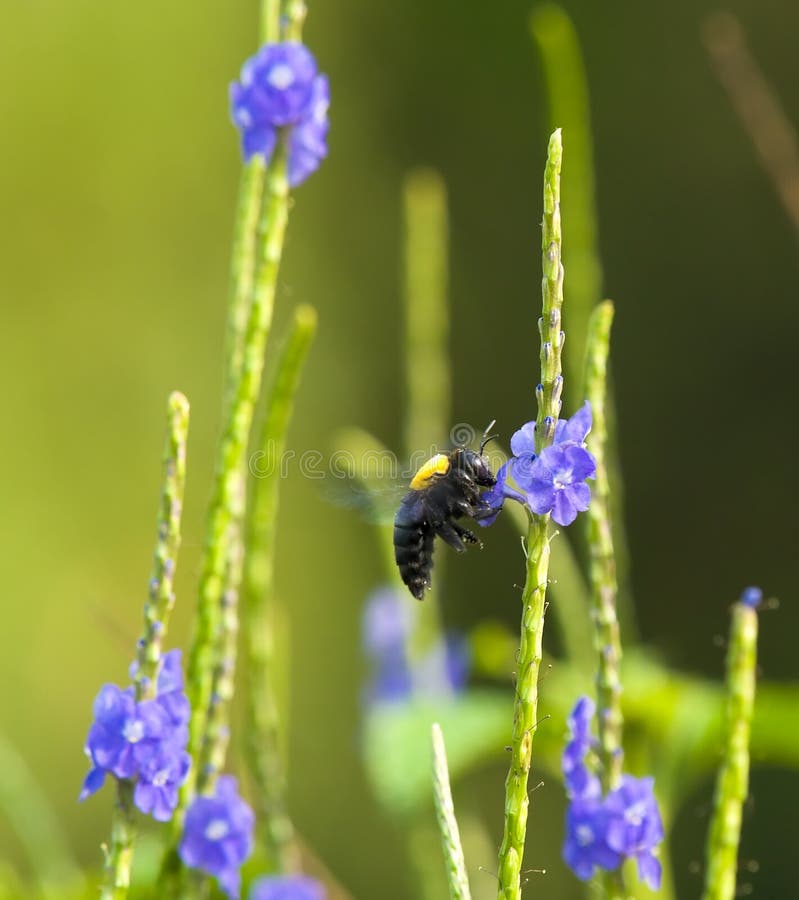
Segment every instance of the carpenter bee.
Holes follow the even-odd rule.
[[[483,456],[484,447],[492,437],[487,434],[493,426],[493,421],[484,433],[478,454],[467,448],[459,447],[446,454],[436,454],[424,463],[412,478],[409,491],[403,499],[394,519],[394,541],[395,557],[402,580],[416,599],[422,600],[425,589],[430,587],[434,539],[436,534],[460,553],[466,550],[465,543],[483,545],[473,532],[457,524],[454,520],[467,517],[477,520],[496,514],[496,510],[489,506],[480,493],[480,487],[494,487],[496,480],[488,462]]]

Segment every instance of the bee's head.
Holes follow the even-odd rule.
[[[493,487],[496,483],[496,479],[486,458],[479,453],[467,448],[459,448],[454,455],[453,465],[471,480],[480,486]]]

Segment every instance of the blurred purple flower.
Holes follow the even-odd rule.
[[[369,595],[363,616],[363,646],[372,663],[372,675],[366,691],[367,704],[402,702],[409,700],[415,692],[425,696],[444,696],[460,692],[465,686],[471,666],[471,656],[468,642],[461,635],[449,634],[440,640],[413,667],[409,661],[407,646],[415,625],[416,607],[409,603],[405,595],[392,588],[382,588]]]
[[[606,836],[609,820],[609,814],[601,798],[581,798],[577,797],[570,802],[566,815],[566,835],[563,847],[563,859],[579,879],[586,881],[592,878],[596,867],[611,871],[616,869],[622,863],[622,855],[609,846]]]
[[[251,809],[238,795],[236,779],[231,776],[219,776],[214,796],[197,796],[189,807],[179,848],[179,855],[186,866],[199,869],[215,877],[223,891],[234,900],[239,897],[241,884],[240,867],[252,852],[253,842],[254,816]]]
[[[230,85],[232,119],[241,134],[243,155],[246,161],[258,153],[268,162],[275,149],[279,128],[290,128],[288,163],[289,184],[297,186],[316,170],[327,153],[328,110],[330,95],[327,77],[318,73],[316,61],[308,49],[300,43],[286,42],[265,45],[243,65],[239,81]]]
[[[640,778],[624,775],[620,786],[606,797],[605,804],[609,816],[605,833],[608,846],[625,857],[634,858],[637,862],[639,877],[653,890],[659,889],[661,877],[661,864],[652,851],[664,839],[664,829],[654,793],[654,779],[650,777]]]
[[[740,602],[744,605],[752,608],[756,608],[762,603],[763,597],[763,592],[759,587],[751,586],[744,589],[740,598]]]
[[[325,900],[326,893],[322,884],[309,876],[303,875],[287,875],[283,876],[265,876],[255,881],[250,888],[249,900]]]

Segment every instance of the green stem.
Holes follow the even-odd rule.
[[[281,14],[281,0],[262,0],[261,4],[260,27],[259,39],[261,45],[278,42],[281,36],[280,16]]]
[[[117,785],[116,798],[112,816],[110,844],[106,852],[103,884],[100,892],[101,900],[125,900],[128,894],[134,847],[135,831],[133,812],[133,783],[128,780],[118,780]]]
[[[404,255],[405,293],[405,341],[404,352],[407,399],[404,433],[404,449],[409,456],[440,442],[437,449],[444,449],[449,428],[451,393],[449,366],[449,313],[447,300],[448,228],[446,189],[441,176],[431,169],[419,169],[407,176],[404,186],[405,251]],[[439,597],[445,556],[438,561],[433,587],[417,610],[416,623],[407,646],[413,671],[440,638],[441,624]]]
[[[27,759],[0,733],[0,816],[18,841],[21,850],[27,858],[29,870],[41,897],[83,896],[84,877],[71,852],[67,836],[47,796],[35,776]]]
[[[278,271],[288,216],[288,191],[285,138],[281,136],[267,172],[258,230],[261,253],[254,281],[253,297],[246,328],[241,370],[221,444],[211,505],[205,557],[200,582],[197,631],[192,645],[188,669],[192,713],[189,752],[197,760],[205,732],[216,666],[224,655],[222,648],[227,640],[222,628],[223,597],[236,518],[242,468],[249,439],[254,411],[260,393],[265,348],[271,323]],[[184,810],[195,791],[196,772],[193,768],[182,795],[181,806]]]
[[[506,782],[505,819],[498,868],[498,900],[519,900],[521,893],[521,877],[529,802],[528,779],[531,764],[533,739],[537,726],[538,688],[550,554],[548,531],[549,515],[531,515],[528,533],[526,579],[522,597],[521,639],[518,657],[511,751],[511,763]],[[560,179],[562,155],[561,133],[558,128],[550,138],[544,181],[544,207],[542,243],[543,257],[543,314],[539,321],[541,340],[541,381],[536,389],[538,404],[536,443],[538,452],[551,444],[560,408],[560,396],[562,388],[561,353],[564,337],[561,325],[563,270],[561,262]]]
[[[443,734],[438,723],[433,723],[431,730],[432,747],[434,800],[444,853],[449,891],[452,900],[470,900],[471,895],[450,786],[449,774]]]
[[[549,103],[550,122],[563,128],[569,140],[569,165],[564,177],[565,212],[564,239],[569,251],[569,304],[565,322],[570,336],[564,354],[564,369],[572,397],[580,398],[584,395],[583,369],[589,317],[594,306],[601,300],[602,274],[590,113],[590,100],[587,74],[578,36],[572,20],[562,7],[552,2],[536,7],[530,18],[531,33],[540,53]],[[608,469],[615,488],[611,497],[611,510],[613,514],[617,580],[620,586],[617,599],[623,636],[628,642],[636,638],[636,628],[630,584],[627,542],[621,513],[623,506],[616,447],[615,413],[612,395],[607,397],[608,415]]]
[[[551,608],[555,620],[559,641],[570,664],[589,675],[592,670],[593,646],[593,633],[590,622],[590,601],[589,592],[575,552],[567,539],[559,538],[551,543],[551,563],[553,571],[557,573],[557,578],[551,580],[549,589],[553,600]],[[526,534],[529,524],[529,518],[524,508],[518,503],[506,503],[502,514],[509,517],[520,534]]]
[[[607,435],[605,410],[607,361],[614,308],[610,301],[605,301],[594,310],[589,323],[586,363],[586,394],[591,406],[593,421],[592,429],[587,439],[588,447],[596,459],[596,478],[593,486],[591,503],[587,512],[595,642],[598,657],[597,688],[599,735],[599,772],[604,794],[616,788],[620,781],[623,767],[621,694],[622,688],[620,671],[622,652],[616,605],[617,589],[609,497],[610,493],[605,458]]]
[[[747,797],[749,768],[749,743],[755,696],[758,617],[756,609],[739,601],[733,608],[727,663],[726,740],[724,744],[724,756],[717,778],[713,810],[706,850],[706,876],[703,900],[730,900],[736,895],[737,856],[740,837],[743,805]]]
[[[253,286],[257,260],[257,226],[261,205],[266,168],[262,156],[255,156],[250,162],[245,164],[241,173],[234,230],[231,267],[231,281],[226,350],[226,382],[223,412],[226,418],[233,403],[242,367],[245,337],[253,292]]]
[[[280,725],[276,695],[277,669],[274,629],[276,602],[274,594],[274,562],[280,479],[280,463],[285,449],[287,432],[300,377],[316,328],[316,312],[311,306],[300,306],[295,312],[291,329],[277,364],[273,381],[267,393],[267,412],[258,445],[270,469],[251,467],[253,476],[247,526],[243,594],[244,631],[248,672],[247,709],[248,732],[246,750],[254,784],[253,804],[265,847],[274,870],[282,872],[296,871],[300,864],[292,823],[286,808],[286,778],[280,752]]]
[[[145,606],[145,620],[144,633],[138,644],[135,693],[138,702],[155,696],[157,675],[163,639],[167,630],[169,617],[174,604],[174,576],[181,536],[180,532],[186,467],[186,448],[189,408],[187,398],[178,392],[172,392],[168,402],[168,423],[164,457],[164,473],[157,524],[157,536],[150,584],[149,601]],[[104,900],[121,900],[127,896],[134,848],[133,785],[130,780],[117,780],[116,801],[112,816],[110,843],[107,851],[101,895]]]
[[[602,272],[598,243],[598,231],[588,82],[578,37],[570,16],[559,6],[551,2],[536,7],[530,18],[531,33],[540,53],[549,104],[550,127],[560,126],[567,135],[569,144],[569,166],[564,178],[566,216],[563,229],[565,242],[569,252],[569,306],[565,321],[568,326],[569,340],[564,352],[564,370],[573,396],[582,397],[583,369],[588,321],[592,308],[601,298]]]
[[[614,307],[609,300],[596,306],[589,320],[586,354],[585,377],[586,394],[591,406],[593,423],[586,443],[596,460],[596,478],[592,491],[592,499],[587,513],[594,637],[598,661],[596,680],[599,740],[599,777],[605,794],[619,786],[623,766],[621,693],[622,687],[620,670],[622,651],[616,606],[617,598],[616,570],[611,521],[610,494],[606,464],[607,428],[605,405],[607,390],[607,364]],[[626,897],[623,873],[620,869],[614,872],[603,872],[601,878],[607,898]]]
[[[168,424],[164,456],[164,473],[157,527],[157,537],[149,588],[149,600],[144,609],[144,633],[138,644],[137,662],[138,666],[135,678],[136,699],[140,701],[155,696],[158,667],[171,613],[175,603],[174,580],[177,558],[181,541],[181,522],[186,473],[186,450],[189,415],[189,405],[185,395],[174,391],[168,399]]]

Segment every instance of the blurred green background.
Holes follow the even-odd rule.
[[[229,246],[239,165],[236,137],[228,121],[227,86],[256,42],[256,4],[5,1],[0,27],[0,295],[3,537],[0,553],[4,590],[0,659],[0,728],[36,773],[82,863],[96,864],[108,824],[109,790],[80,807],[75,802],[86,767],[81,749],[98,685],[124,679],[140,621],[150,563],[166,396],[177,387],[192,401],[187,517],[174,639],[185,645],[189,633],[219,417]],[[612,352],[637,610],[643,636],[674,668],[720,676],[728,605],[749,582],[781,598],[781,609],[762,618],[761,666],[770,680],[796,679],[796,464],[799,310],[797,236],[708,63],[698,32],[708,3],[574,2],[564,4],[579,30],[590,80],[605,291],[618,305]],[[530,2],[311,2],[305,36],[332,84],[330,158],[296,195],[278,301],[278,328],[295,301],[317,305],[321,324],[299,398],[289,446],[329,453],[335,429],[356,423],[399,445],[404,395],[401,363],[401,183],[409,168],[424,162],[441,170],[450,193],[453,422],[484,423],[495,416],[504,437],[533,414],[539,292],[540,186],[549,124],[540,65],[527,29]],[[381,575],[369,524],[321,499],[319,485],[294,471],[284,486],[277,579],[292,618],[291,807],[308,842],[357,898],[412,896],[401,836],[370,795],[359,757],[360,606]],[[799,776],[761,766],[755,770],[741,857],[759,860],[754,897],[799,897],[788,818],[799,808]],[[489,613],[516,627],[521,558],[511,528],[497,526],[484,551],[449,565],[443,601],[447,622],[466,628]],[[790,118],[799,124],[796,42],[799,5],[772,0],[731,3]],[[538,896],[580,896],[558,860],[562,801],[555,782],[535,797],[528,865],[549,870]],[[697,896],[710,784],[681,815],[674,851],[680,897]],[[456,804],[485,811],[496,839],[501,830],[503,761],[456,789]],[[0,820],[1,855],[24,863],[14,835]],[[494,852],[478,862],[491,872]],[[579,403],[566,389],[566,411]],[[564,249],[568,303],[569,246]],[[566,180],[570,136],[564,132]]]

